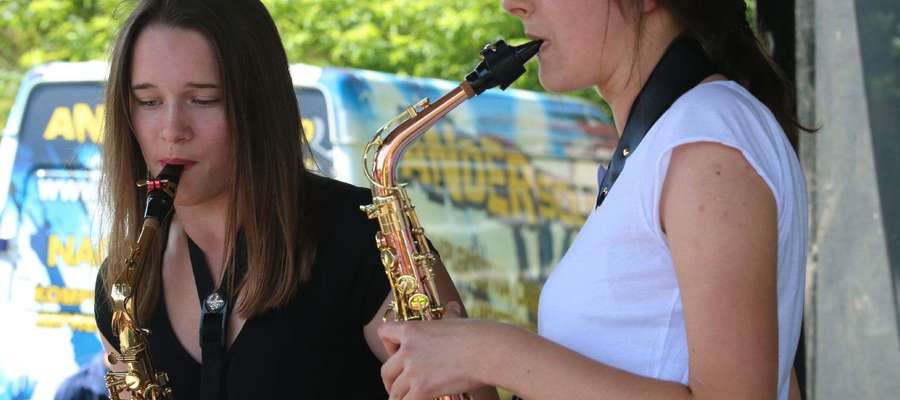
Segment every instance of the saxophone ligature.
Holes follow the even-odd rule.
[[[449,112],[468,99],[496,86],[505,89],[525,72],[524,64],[538,52],[542,41],[537,40],[518,46],[509,46],[502,40],[486,46],[481,52],[482,60],[460,85],[433,103],[426,98],[409,107],[377,131],[365,148],[363,157],[364,171],[372,186],[373,204],[359,207],[372,219],[377,219],[380,227],[375,238],[394,298],[384,318],[399,321],[440,319],[444,312],[444,305],[440,300],[433,272],[438,259],[426,240],[425,233],[403,184],[397,181],[397,166],[406,148]],[[466,394],[439,397],[443,400],[469,399]],[[369,153],[374,153],[371,169],[368,159]]]
[[[135,312],[136,304],[134,297],[135,286],[141,282],[134,282],[138,270],[145,267],[144,262],[146,254],[156,239],[161,224],[172,211],[175,194],[183,166],[179,165],[166,165],[156,178],[137,182],[137,187],[147,189],[146,205],[142,227],[136,243],[132,248],[130,254],[124,261],[126,267],[122,276],[112,287],[110,293],[113,312],[111,324],[119,339],[120,354],[109,353],[107,359],[111,365],[123,364],[126,370],[121,372],[110,371],[106,375],[106,383],[109,399],[119,400],[122,393],[127,393],[131,399],[142,400],[166,400],[174,398],[166,373],[154,369],[151,361],[148,344],[149,330],[139,328]]]

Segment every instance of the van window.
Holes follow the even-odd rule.
[[[307,158],[307,168],[317,169],[322,173],[331,177],[333,173],[333,163],[331,159],[332,150],[331,133],[326,98],[320,89],[301,87],[296,89],[296,94],[300,109],[303,130],[313,155],[314,161]]]

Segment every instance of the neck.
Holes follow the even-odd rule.
[[[227,198],[223,197],[201,204],[175,207],[174,226],[181,228],[188,237],[202,250],[205,255],[214,281],[218,281],[224,267],[225,257],[225,248]]]
[[[622,134],[634,101],[646,83],[651,73],[662,57],[669,45],[681,32],[668,13],[658,12],[652,12],[644,15],[645,20],[644,29],[637,46],[629,46],[627,53],[617,67],[605,81],[599,83],[595,86],[610,106],[618,134]]]

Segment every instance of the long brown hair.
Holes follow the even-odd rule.
[[[815,130],[800,124],[797,115],[794,90],[791,82],[770,56],[746,19],[747,9],[745,0],[655,0],[658,5],[670,11],[678,24],[684,29],[684,33],[693,37],[699,41],[720,73],[742,85],[770,109],[784,131],[796,151],[799,131],[811,132]],[[644,0],[620,0],[631,6],[630,14],[640,18]]]
[[[232,182],[226,225],[226,269],[234,269],[234,249],[238,230],[243,233],[247,244],[247,274],[240,285],[241,299],[237,312],[248,318],[285,304],[311,272],[317,237],[310,223],[308,177],[303,160],[306,145],[285,51],[271,16],[259,0],[143,0],[135,8],[120,30],[112,54],[105,99],[106,103],[104,154],[101,189],[109,219],[109,255],[104,272],[106,292],[123,274],[123,261],[128,255],[142,224],[145,195],[135,189],[135,181],[145,178],[148,170],[134,134],[131,113],[134,98],[131,89],[132,60],[135,42],[142,31],[150,25],[157,24],[193,30],[202,33],[213,47],[222,81],[227,121],[231,132],[232,160],[230,173]],[[159,300],[161,284],[161,255],[169,225],[166,221],[156,247],[149,254],[136,279],[135,291],[138,317],[146,320]],[[227,284],[234,288],[236,283],[231,279]]]

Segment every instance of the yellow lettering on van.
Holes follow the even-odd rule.
[[[82,238],[82,239],[76,254],[76,264],[96,265],[98,260],[95,254],[95,250],[91,243],[90,239],[87,237]]]
[[[504,167],[500,162],[502,160],[504,151],[500,143],[493,139],[488,138],[481,141],[487,163],[488,169],[487,173],[488,187],[488,191],[487,208],[489,212],[501,216],[509,216],[509,203],[507,198],[497,188],[506,188],[507,182]]]
[[[583,202],[581,196],[579,188],[575,185],[568,183],[563,183],[559,189],[559,191],[563,197],[563,202],[564,206],[560,216],[564,224],[572,226],[577,226],[583,221],[580,211]]]
[[[484,154],[475,146],[474,142],[468,140],[460,142],[460,149],[459,154],[461,162],[464,166],[462,170],[462,185],[465,189],[465,201],[480,205],[484,203],[486,197],[487,179],[486,179]]]
[[[532,185],[526,174],[530,175],[530,167],[528,161],[522,153],[510,153],[507,154],[508,190],[510,202],[510,211],[513,216],[520,216],[526,223],[533,223],[537,220],[535,212],[534,200],[532,194]]]
[[[416,180],[423,185],[433,185],[434,181],[432,177],[431,164],[426,160],[425,153],[425,145],[424,141],[418,141],[409,147],[404,156],[399,169],[399,174],[403,179]]]
[[[47,261],[47,267],[56,267],[58,263],[58,258],[62,256],[64,264],[73,265],[75,262],[74,239],[69,237],[64,245],[57,235],[51,235],[48,240]]]
[[[72,306],[77,306],[94,297],[93,290],[77,289],[61,287],[52,285],[50,286],[39,286],[35,288],[34,300],[40,303],[51,303]]]
[[[96,105],[96,112],[93,112],[88,104],[84,103],[76,103],[73,107],[73,119],[76,138],[79,143],[83,143],[89,138],[93,143],[98,144],[102,142],[102,123],[104,119],[105,109],[104,105]]]
[[[94,316],[88,314],[72,313],[57,313],[39,312],[37,315],[36,326],[43,328],[60,328],[66,326],[70,327],[72,330],[93,333],[97,331],[96,322]]]
[[[446,146],[442,142],[440,136],[431,131],[425,133],[422,139],[425,149],[424,157],[433,172],[434,179],[433,184],[436,186],[445,186],[446,176],[446,167],[451,160],[447,157]],[[454,188],[445,188],[450,192]]]
[[[76,103],[71,110],[67,107],[57,107],[53,112],[48,122],[42,137],[49,142],[60,138],[66,141],[76,141],[82,144],[89,139],[92,142],[97,144],[101,143],[103,134],[102,129],[102,122],[104,118],[105,110],[104,105],[97,105],[96,111],[92,111],[91,106],[85,103]]]
[[[440,166],[443,170],[444,180],[444,185],[447,189],[452,201],[456,202],[460,202],[464,200],[463,188],[460,176],[464,167],[461,163],[456,146],[452,145],[455,143],[455,133],[450,125],[446,124],[441,135],[443,142],[442,147],[444,154],[444,163]]]
[[[553,179],[549,174],[538,172],[536,188],[537,192],[538,210],[539,213],[543,219],[552,220],[559,218],[558,202],[554,197]]]
[[[65,107],[57,107],[53,112],[43,134],[43,138],[48,141],[54,140],[59,137],[61,137],[65,140],[70,141],[75,140],[75,134],[72,117],[72,114],[69,108]]]
[[[307,118],[301,118],[301,124],[302,130],[308,143],[312,141],[316,134],[315,127],[315,123],[311,119]]]
[[[51,235],[48,239],[47,262],[47,267],[57,267],[60,263],[60,258],[62,258],[62,264],[69,266],[85,264],[91,266],[98,266],[101,256],[101,249],[105,248],[105,241],[103,241],[97,246],[93,246],[89,237],[83,237],[78,241],[78,245],[76,248],[76,238],[71,236],[66,237],[64,241],[57,235]]]

